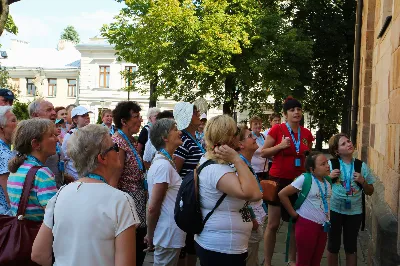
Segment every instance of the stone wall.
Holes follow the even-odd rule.
[[[361,68],[360,79],[359,109],[357,146],[359,151],[359,157],[369,165],[377,177],[376,190],[374,195],[368,199],[367,214],[367,227],[371,237],[368,253],[368,265],[400,265],[400,237],[398,233],[399,203],[400,155],[400,33],[400,0],[363,0],[364,4],[362,18]],[[392,20],[382,37],[378,38],[386,18],[391,15]]]

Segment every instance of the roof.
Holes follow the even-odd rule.
[[[95,37],[89,39],[89,41],[84,43],[79,43],[81,44],[76,45],[76,49],[80,51],[85,50],[114,50],[114,46],[110,44],[106,38],[99,37],[95,36]]]
[[[39,67],[45,69],[80,69],[80,61],[81,55],[79,51],[73,47],[66,49],[60,51],[54,48],[37,48],[23,47],[19,47],[15,49],[11,49],[6,51],[8,57],[0,61],[1,65],[5,67],[20,67],[24,68]]]

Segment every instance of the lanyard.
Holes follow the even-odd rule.
[[[40,165],[41,166],[43,166],[43,163],[37,159],[37,158],[32,155],[27,155],[27,159],[36,163]]]
[[[56,152],[59,157],[61,154],[60,144],[61,143],[57,142],[56,147]]]
[[[136,150],[131,142],[124,132],[122,130],[118,129],[118,133],[122,136],[127,143],[134,154],[135,157],[140,170],[143,172],[144,170],[143,164]]]
[[[298,131],[298,138],[296,142],[296,140],[293,132],[288,122],[286,122],[286,126],[291,136],[293,142],[295,146],[296,152],[298,155],[300,151],[300,140],[301,134],[300,136],[301,129],[299,126]]]
[[[163,148],[162,147],[159,151],[160,153],[168,159],[175,170],[176,170],[176,166],[170,154]]]
[[[90,174],[87,174],[88,179],[89,178],[98,180],[103,182],[107,184],[108,184],[106,180],[101,176],[97,174],[92,173],[88,173]]]
[[[352,160],[351,165],[349,169],[348,173],[347,175],[345,170],[344,172],[345,166],[344,162],[340,159],[339,160],[341,169],[343,169],[343,173],[345,181],[345,184],[346,192],[349,193],[351,192],[351,178],[353,174],[354,168],[354,160]]]
[[[111,135],[114,135],[115,131],[114,127],[112,124],[111,127],[109,129]],[[102,123],[102,125],[108,128],[106,124],[104,123]]]
[[[6,143],[1,139],[0,140],[0,145],[1,145],[5,147],[9,150],[11,150],[11,146]]]
[[[194,138],[193,137],[187,130],[182,130],[182,132],[183,132],[191,138],[196,144],[204,155],[205,151],[206,152],[200,143]]]
[[[199,142],[204,136],[204,132],[201,132],[201,133],[197,131],[196,131],[195,135],[196,133],[196,138]]]
[[[328,192],[327,185],[327,181],[323,177],[325,191],[325,195],[324,193],[320,184],[320,183],[317,178],[313,175],[314,180],[317,184],[320,192],[322,201],[324,206],[324,212],[327,216],[328,215],[329,209],[327,200]]]
[[[257,175],[254,171],[251,165],[247,159],[241,154],[239,154],[241,158],[246,164],[255,177],[259,187],[260,191],[263,192],[262,185],[261,187],[260,181]],[[262,206],[263,208],[266,213],[268,213],[266,204],[265,203],[264,201],[262,204]]]
[[[253,131],[252,134],[256,137],[256,141],[259,142],[260,142],[261,145],[259,146],[264,146],[265,139],[263,137],[261,132],[260,135],[261,136],[257,136]]]

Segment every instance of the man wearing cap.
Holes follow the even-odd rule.
[[[12,106],[13,104],[14,99],[15,99],[14,95],[12,91],[7,89],[0,89],[0,106]]]
[[[87,125],[90,123],[90,118],[89,113],[93,113],[92,112],[88,110],[83,106],[78,106],[74,108],[73,108],[71,112],[72,124],[72,128],[64,137],[64,139],[62,145],[62,151],[65,157],[66,164],[65,165],[65,176],[67,177],[71,177],[75,180],[79,179],[78,174],[78,173],[73,165],[73,161],[71,160],[70,159],[67,153],[67,149],[68,141],[71,136],[74,132]]]

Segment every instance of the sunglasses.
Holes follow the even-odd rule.
[[[113,150],[117,152],[118,154],[119,150],[119,147],[117,143],[114,143],[112,147],[111,145],[111,147],[107,149],[102,152],[101,153],[102,156],[106,155],[107,153]]]

